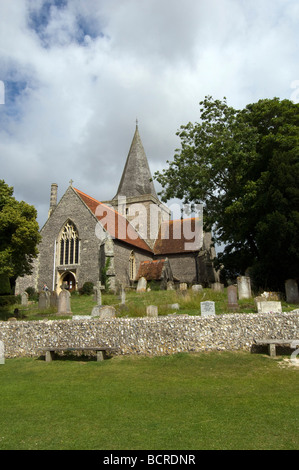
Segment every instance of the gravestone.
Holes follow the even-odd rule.
[[[0,364],[2,364],[2,366],[5,362],[5,349],[3,341],[0,341]]]
[[[100,306],[98,305],[93,308],[91,313],[91,317],[97,317],[102,320],[109,320],[115,318],[116,314],[116,309],[112,306]]]
[[[187,283],[180,283],[180,291],[186,291],[187,289]]]
[[[149,305],[151,306],[147,306],[146,311],[148,317],[158,317],[158,307],[153,305]]]
[[[102,305],[102,290],[106,289],[105,288],[101,283],[99,280],[93,288],[94,294],[94,296],[93,300],[98,304],[96,305]]]
[[[56,291],[52,291],[50,295],[50,307],[55,308],[57,308],[58,304],[58,296]]]
[[[28,305],[28,294],[27,292],[23,292],[21,295],[21,305],[27,307]]]
[[[222,284],[218,282],[214,283],[211,286],[212,290],[216,291],[217,292],[223,292],[224,290],[224,284]]]
[[[282,309],[281,302],[275,301],[256,301],[258,313],[271,313],[269,312],[278,313],[282,313]]]
[[[250,277],[244,276],[239,276],[237,279],[238,294],[238,298],[241,299],[246,299],[251,298],[251,284]]]
[[[50,302],[49,295],[48,291],[42,291],[39,293],[38,308],[40,310],[44,310],[49,308],[50,306]]]
[[[126,299],[126,295],[125,290],[123,285],[121,285],[121,290],[120,295],[121,305],[125,305]]]
[[[174,283],[173,281],[168,281],[167,284],[167,290],[175,290]]]
[[[211,301],[200,302],[201,308],[201,316],[204,317],[215,316],[215,302]]]
[[[58,315],[68,315],[72,313],[71,311],[70,298],[71,296],[69,291],[64,289],[60,292],[58,299]]]
[[[203,289],[202,285],[196,284],[198,285],[192,285],[192,291],[195,292],[201,292]]]
[[[146,278],[142,277],[138,280],[138,282],[136,291],[139,293],[141,293],[146,292],[147,286],[147,282]]]
[[[232,285],[227,288],[228,302],[228,308],[231,310],[236,310],[238,307],[238,301],[237,296],[238,298],[238,293],[237,286]]]
[[[299,303],[299,300],[298,285],[295,279],[290,279],[285,282],[286,301],[289,303]]]

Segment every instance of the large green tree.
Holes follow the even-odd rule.
[[[8,186],[3,180],[0,180],[0,275],[6,275],[9,277],[14,278],[32,273],[32,264],[38,253],[37,246],[40,240],[39,227],[36,219],[37,213],[35,208],[23,201],[19,202],[13,196],[13,188]]]
[[[299,277],[299,104],[277,98],[261,100],[239,111],[229,106],[225,98],[221,101],[208,96],[200,104],[200,122],[182,126],[177,134],[181,140],[181,148],[177,150],[173,161],[168,162],[168,168],[154,174],[163,187],[161,194],[164,201],[174,197],[181,199],[185,203],[202,203],[204,207],[204,223],[206,231],[212,228],[215,241],[226,245],[225,250],[218,257],[218,263],[224,265],[224,271],[228,276],[242,275],[249,266],[257,286],[274,289],[282,288],[286,278]]]

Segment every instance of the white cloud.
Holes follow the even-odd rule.
[[[139,118],[139,128],[152,171],[163,168],[167,159],[171,159],[179,142],[175,134],[181,124],[199,119],[199,101],[209,94],[221,99],[225,95],[232,106],[242,107],[261,98],[272,97],[290,98],[294,91],[290,84],[299,79],[298,60],[298,27],[299,6],[297,0],[238,0],[149,0],[142,2],[135,0],[46,0],[0,0],[0,79],[5,82],[6,98],[5,105],[0,105],[0,147],[2,178],[15,188],[15,196],[35,205],[39,212],[39,223],[43,223],[47,215],[51,182],[58,182],[61,195],[72,177],[75,186],[99,199],[109,199],[115,195],[134,131],[135,119]]]

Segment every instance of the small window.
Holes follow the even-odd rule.
[[[130,280],[135,280],[136,274],[136,261],[135,256],[133,252],[131,252],[129,263],[129,272]]]

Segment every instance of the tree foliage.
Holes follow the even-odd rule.
[[[32,270],[32,264],[38,253],[37,246],[40,240],[39,228],[36,219],[37,214],[35,208],[23,201],[19,202],[13,196],[13,188],[8,186],[3,180],[0,180],[0,274],[4,274],[10,277],[24,276],[26,274],[31,274]]]
[[[230,277],[242,273],[250,267],[253,276],[259,286],[267,288],[281,288],[285,279],[298,276],[299,250],[299,105],[288,100],[270,99],[261,100],[240,110],[229,107],[225,98],[221,101],[208,96],[200,104],[201,122],[182,126],[177,134],[181,140],[181,146],[165,170],[155,173],[155,177],[163,187],[161,194],[164,201],[174,197],[182,199],[184,203],[202,203],[204,207],[204,224],[207,231],[213,227],[213,234],[216,241],[226,245],[224,252],[218,256],[218,263],[224,264],[226,272]]]

